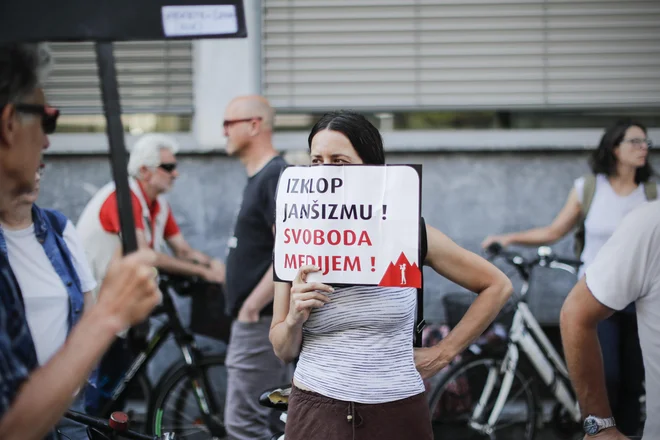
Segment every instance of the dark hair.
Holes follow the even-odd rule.
[[[0,108],[9,103],[16,102],[25,96],[31,94],[41,83],[43,72],[50,62],[51,58],[50,54],[45,45],[40,44],[4,43],[0,43]]]
[[[311,151],[312,140],[318,132],[327,129],[340,132],[348,138],[358,155],[365,164],[374,165],[381,165],[385,163],[383,143],[379,130],[365,117],[357,112],[341,110],[324,114],[317,122],[312,129],[308,139],[308,145]]]
[[[646,135],[647,128],[642,124],[629,119],[621,120],[606,130],[601,139],[598,147],[593,153],[589,162],[591,169],[594,174],[603,174],[610,176],[616,174],[617,159],[613,152],[623,141],[626,131],[631,127],[638,127],[643,130]],[[635,183],[647,182],[654,173],[647,159],[645,165],[637,169],[635,175]]]

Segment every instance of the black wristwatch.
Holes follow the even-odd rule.
[[[585,434],[591,436],[595,435],[601,431],[608,428],[615,427],[616,425],[614,417],[602,418],[591,415],[588,415],[585,419],[583,423],[583,429]]]

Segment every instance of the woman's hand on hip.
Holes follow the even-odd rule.
[[[330,301],[330,298],[326,295],[335,291],[332,287],[322,283],[316,282],[306,282],[307,276],[310,273],[320,271],[316,266],[307,265],[300,267],[296,277],[292,283],[291,290],[289,311],[286,320],[287,324],[292,327],[301,327],[309,318],[312,309],[321,307]]]
[[[414,349],[414,359],[416,368],[423,380],[432,377],[448,365],[451,360],[439,354],[438,347],[423,347]]]

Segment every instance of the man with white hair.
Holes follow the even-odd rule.
[[[131,150],[128,167],[132,203],[138,243],[140,249],[150,247],[157,252],[157,267],[168,272],[185,275],[198,276],[208,281],[220,283],[224,282],[224,264],[192,248],[184,238],[163,195],[171,189],[178,174],[175,155],[178,150],[178,145],[172,137],[160,134],[148,134],[141,137],[135,144]],[[96,279],[100,282],[104,277],[109,261],[121,242],[119,216],[114,182],[110,182],[98,191],[84,209],[78,221],[77,228]],[[175,256],[164,253],[166,244],[170,247]]]
[[[148,134],[141,137],[131,149],[128,168],[132,207],[138,245],[140,249],[152,248],[156,253],[156,267],[167,272],[200,277],[209,282],[223,283],[225,271],[223,263],[193,249],[185,240],[163,195],[170,190],[178,174],[175,155],[179,149],[173,137],[160,134]],[[110,182],[98,191],[88,203],[78,220],[77,229],[95,278],[100,283],[104,278],[110,261],[121,244],[119,215],[115,183]],[[106,358],[90,377],[85,396],[85,410],[96,416],[107,402],[104,387],[111,387],[129,366],[133,353],[123,333],[110,349],[112,355]],[[129,341],[143,343],[147,327],[141,326]],[[173,251],[174,256],[165,253],[166,245]]]

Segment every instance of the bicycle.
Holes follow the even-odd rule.
[[[549,247],[539,247],[535,259],[526,259],[517,253],[503,249],[499,244],[493,244],[487,249],[494,257],[501,256],[516,269],[522,279],[522,287],[519,295],[512,303],[513,316],[508,336],[500,347],[471,345],[441,376],[432,389],[429,401],[435,435],[436,439],[459,439],[498,438],[532,440],[536,434],[540,401],[535,379],[539,377],[556,401],[552,416],[554,425],[566,438],[581,431],[581,416],[577,400],[564,362],[552,345],[526,303],[532,270],[536,266],[562,270],[575,275],[582,262],[572,258],[557,257]]]
[[[104,417],[109,417],[114,411],[121,410],[124,402],[132,387],[139,386],[145,399],[147,409],[146,420],[146,431],[150,434],[159,436],[166,430],[177,434],[177,438],[189,440],[200,439],[223,439],[227,434],[224,425],[224,408],[226,385],[225,354],[206,354],[198,348],[193,333],[183,325],[171,295],[171,291],[181,294],[193,290],[195,283],[202,282],[194,278],[178,276],[160,272],[159,286],[163,296],[162,304],[153,312],[152,317],[165,314],[168,319],[157,328],[134,359],[125,373],[109,395],[99,414]],[[146,365],[152,359],[169,336],[173,336],[183,358],[169,367],[162,375],[156,385],[152,387],[146,375]]]
[[[87,435],[90,440],[114,440],[120,438],[131,440],[175,440],[175,434],[171,433],[165,433],[160,436],[149,436],[129,429],[129,418],[125,413],[119,412],[115,412],[111,414],[107,421],[101,418],[90,416],[79,412],[68,410],[64,417],[87,426]]]

